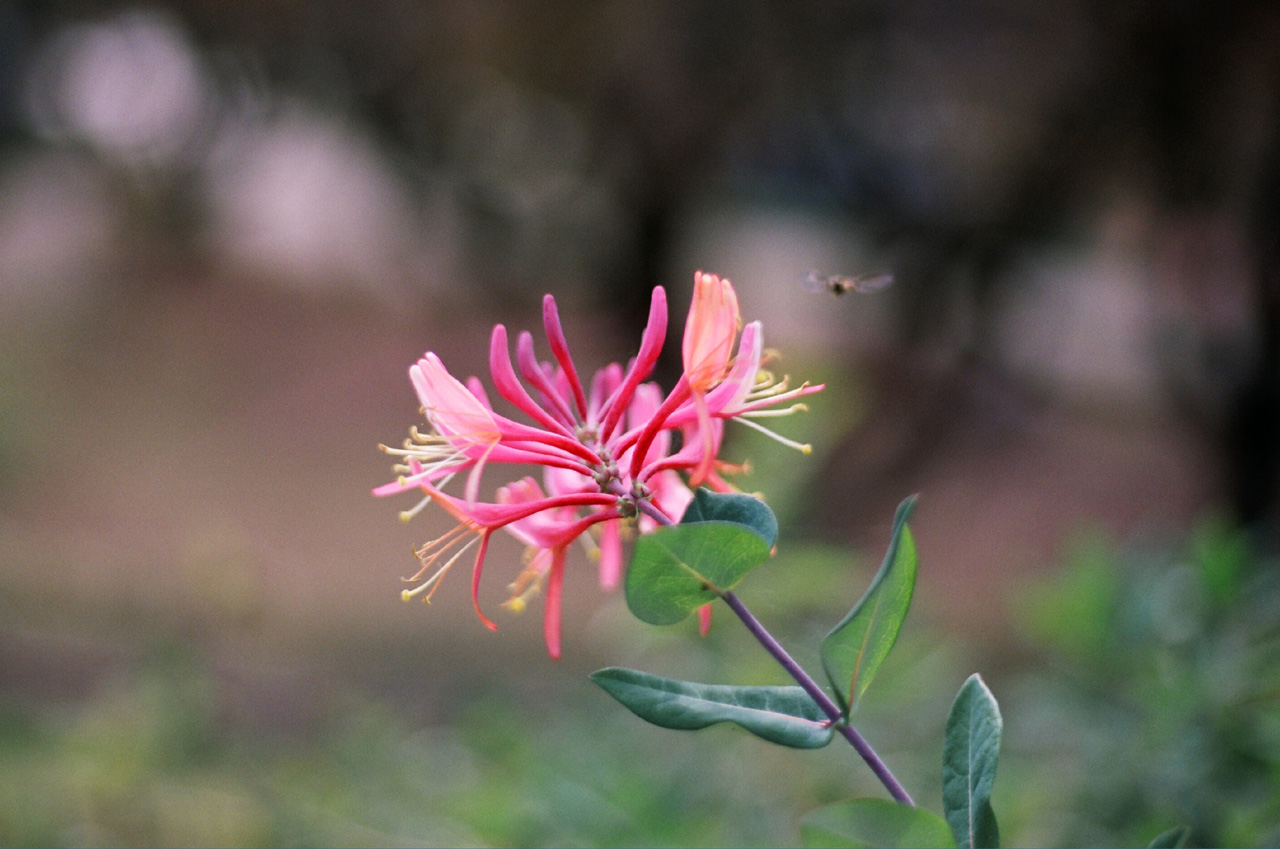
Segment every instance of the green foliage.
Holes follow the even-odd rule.
[[[914,589],[917,566],[916,550],[907,522],[916,502],[913,496],[904,500],[897,509],[891,539],[882,565],[866,592],[845,617],[826,637],[821,648],[822,663],[846,718],[895,643],[910,605]]]
[[[953,849],[956,845],[947,822],[932,812],[919,807],[913,807],[882,799],[857,799],[826,806],[805,816],[801,823],[802,844],[810,849],[881,847],[888,849],[907,849],[911,847]]]
[[[1107,541],[1096,537],[1086,537],[1079,542],[1072,553],[1070,568],[1062,572],[1051,585],[1045,584],[1042,592],[1025,592],[1019,600],[1016,611],[1023,628],[1037,639],[1050,644],[1068,658],[1083,661],[1107,656],[1111,625],[1117,615],[1122,565],[1116,562],[1114,551]]]
[[[1029,669],[1001,686],[1016,700],[1005,705],[1028,730],[1028,739],[1016,744],[1022,794],[1030,795],[1034,787],[1052,787],[1052,796],[1016,805],[1033,808],[1049,802],[1058,808],[1059,842],[1076,845],[1142,845],[1174,824],[1187,823],[1192,842],[1212,846],[1275,845],[1280,838],[1280,650],[1280,568],[1255,554],[1245,533],[1222,520],[1204,520],[1183,540],[1136,539],[1123,545],[1094,538],[1070,551],[1058,573],[1037,583],[1018,600],[1019,622],[1043,654]]]
[[[721,722],[731,722],[768,741],[788,747],[806,749],[821,748],[830,742],[834,731],[816,704],[800,687],[710,685],[666,678],[630,669],[608,668],[591,674],[591,679],[639,717],[661,727],[678,730],[696,730]]]
[[[999,846],[999,829],[990,801],[996,770],[1002,730],[1002,720],[997,703],[979,675],[974,674],[962,686],[953,704],[946,726],[943,759],[943,799],[945,815],[959,849],[994,849]]]
[[[700,488],[678,526],[660,528],[639,538],[627,573],[625,587],[628,606],[636,617],[650,624],[665,625],[682,621],[690,613],[732,589],[749,571],[767,560],[777,537],[777,522],[771,510],[760,499],[738,494],[718,494]]]
[[[1190,540],[1190,558],[1197,572],[1210,607],[1221,613],[1229,609],[1234,602],[1254,563],[1250,544],[1247,536],[1219,517],[1213,517],[1202,523]]]
[[[487,681],[475,692],[453,692],[441,682],[426,687],[432,701],[449,699],[427,711],[381,697],[289,676],[268,685],[269,700],[247,713],[238,673],[227,678],[192,651],[183,656],[118,670],[80,701],[40,701],[12,691],[0,694],[0,846],[128,845],[176,846],[677,846],[788,845],[797,841],[794,813],[818,805],[820,785],[848,785],[846,752],[833,759],[760,744],[745,734],[726,734],[712,747],[672,746],[671,733],[639,722],[624,711],[602,712],[584,680],[550,711],[520,681]]]
[[[708,521],[660,528],[639,538],[625,579],[625,591],[628,607],[637,618],[650,624],[665,625],[679,623],[695,610],[730,590],[751,570],[769,559],[770,545],[758,533],[744,525],[726,521]]]
[[[681,525],[712,521],[726,521],[743,525],[760,535],[771,548],[776,544],[778,529],[777,519],[769,506],[759,499],[749,495],[734,493],[715,493],[705,488],[699,488],[680,521]]]

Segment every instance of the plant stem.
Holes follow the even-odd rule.
[[[913,800],[873,749],[854,727],[846,722],[841,710],[827,694],[789,654],[764,627],[732,591],[726,591],[720,596],[762,645],[786,670],[818,705],[873,771],[896,801],[914,807]]]
[[[726,591],[720,596],[742,621],[748,630],[799,684],[864,760],[897,802],[914,807],[914,802],[886,765],[868,743],[852,725],[848,723],[840,709],[830,697],[786,651],[732,591]],[[662,525],[673,525],[673,521],[648,501],[637,500],[637,507]]]
[[[636,506],[638,510],[647,514],[657,522],[662,525],[671,526],[677,523],[654,505],[648,499],[641,499],[636,501]],[[615,483],[608,490],[617,494],[622,494],[621,488]]]

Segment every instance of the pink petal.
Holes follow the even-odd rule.
[[[569,352],[553,295],[547,294],[543,300],[543,314],[545,331],[553,354],[569,383],[580,418],[587,419],[587,404],[583,389]]]
[[[471,591],[474,610],[484,626],[493,631],[497,631],[497,625],[485,616],[479,607],[478,593],[484,558],[486,554],[490,536],[489,531],[482,534],[473,570]]]
[[[523,378],[541,393],[545,407],[563,425],[571,430],[575,424],[574,417],[568,406],[565,398],[558,393],[538,360],[534,351],[532,335],[526,331],[520,333],[517,339],[517,359]]]
[[[732,409],[739,406],[753,387],[760,368],[760,362],[763,355],[763,335],[761,322],[755,320],[744,327],[733,369],[723,382],[708,393],[707,400],[709,408],[713,410]]]
[[[622,383],[605,404],[602,411],[603,419],[599,437],[603,440],[609,439],[630,402],[631,396],[637,386],[649,376],[660,354],[665,338],[667,323],[667,305],[664,287],[658,286],[653,291],[648,322],[643,333],[639,352],[630,365]]]
[[[434,352],[427,352],[409,371],[412,382],[430,421],[440,434],[447,437],[459,448],[479,448],[497,441],[500,436],[497,426],[488,409],[459,381],[451,375]]]
[[[587,419],[591,421],[599,421],[601,408],[609,397],[613,394],[621,383],[623,378],[623,369],[618,363],[612,363],[606,367],[597,371],[593,378]]]
[[[501,396],[549,430],[567,437],[572,437],[571,431],[549,414],[532,399],[517,378],[511,362],[505,327],[500,324],[494,326],[491,338],[489,364],[495,387]]]
[[[687,380],[683,375],[675,388],[655,413],[650,421],[636,439],[629,472],[632,479],[636,479],[649,448],[657,434],[665,425],[668,416],[689,397],[690,388]]]
[[[761,322],[750,322],[744,327],[733,368],[723,381],[705,395],[707,408],[712,415],[721,416],[731,415],[740,411],[742,402],[754,386],[763,353],[763,338]],[[697,420],[697,409],[690,403],[673,412],[666,423],[670,427],[682,426]],[[775,402],[769,398],[762,406],[769,406]]]
[[[602,589],[609,591],[616,589],[620,582],[623,566],[619,523],[615,521],[608,521],[601,525],[599,576]]]
[[[703,395],[695,393],[693,400],[697,416],[697,432],[699,436],[698,444],[701,449],[700,459],[695,469],[690,472],[689,484],[693,487],[697,487],[707,476],[711,470],[712,464],[718,451],[718,443],[715,438],[710,415]]]
[[[721,381],[729,366],[734,340],[741,323],[736,295],[729,280],[698,271],[695,275],[693,300],[687,318],[682,348],[684,372],[695,394],[709,390]]]
[[[463,500],[443,492],[430,483],[424,483],[421,488],[431,495],[435,501],[455,518],[489,530],[494,530],[546,510],[552,510],[562,507],[612,508],[616,505],[616,496],[601,493],[581,493],[549,497],[533,501],[505,504],[478,502],[470,504]]]
[[[565,549],[553,550],[550,571],[547,582],[544,612],[544,637],[550,658],[559,659],[561,652],[561,637],[562,613],[561,609],[563,576],[565,560]]]

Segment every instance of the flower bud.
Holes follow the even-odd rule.
[[[695,276],[693,300],[686,324],[682,350],[685,377],[694,393],[701,394],[716,386],[725,376],[730,366],[734,342],[741,323],[737,298],[730,281],[713,274],[698,272]]]

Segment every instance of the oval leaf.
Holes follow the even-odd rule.
[[[974,674],[962,686],[951,708],[946,727],[943,760],[943,792],[944,812],[959,849],[993,849],[999,845],[998,825],[990,801],[996,770],[1002,727],[1002,720],[996,701],[978,674]]]
[[[867,590],[850,612],[825,638],[821,647],[821,662],[846,717],[847,717],[896,641],[913,595],[917,566],[916,548],[906,522],[917,500],[912,496],[901,502],[896,513],[891,540],[881,567]]]
[[[807,749],[824,747],[832,739],[833,729],[815,702],[799,687],[709,685],[665,678],[631,669],[608,668],[592,673],[591,679],[639,717],[661,727],[680,730],[696,730],[721,722],[731,722],[768,741],[795,748]]]
[[[651,624],[661,625],[677,623],[698,608],[712,601],[735,586],[745,574],[769,558],[771,546],[759,534],[740,523],[716,520],[664,527],[638,537],[625,581],[625,591],[628,607],[636,617]]]
[[[716,493],[704,488],[699,488],[680,521],[680,525],[711,521],[727,521],[745,525],[760,535],[771,548],[776,544],[778,525],[774,513],[762,500],[749,495],[734,493]]]
[[[954,849],[955,843],[946,820],[929,811],[883,799],[858,799],[828,805],[805,816],[801,821],[802,844],[810,849],[833,849],[837,847],[883,847],[889,848],[928,847],[932,849]]]

